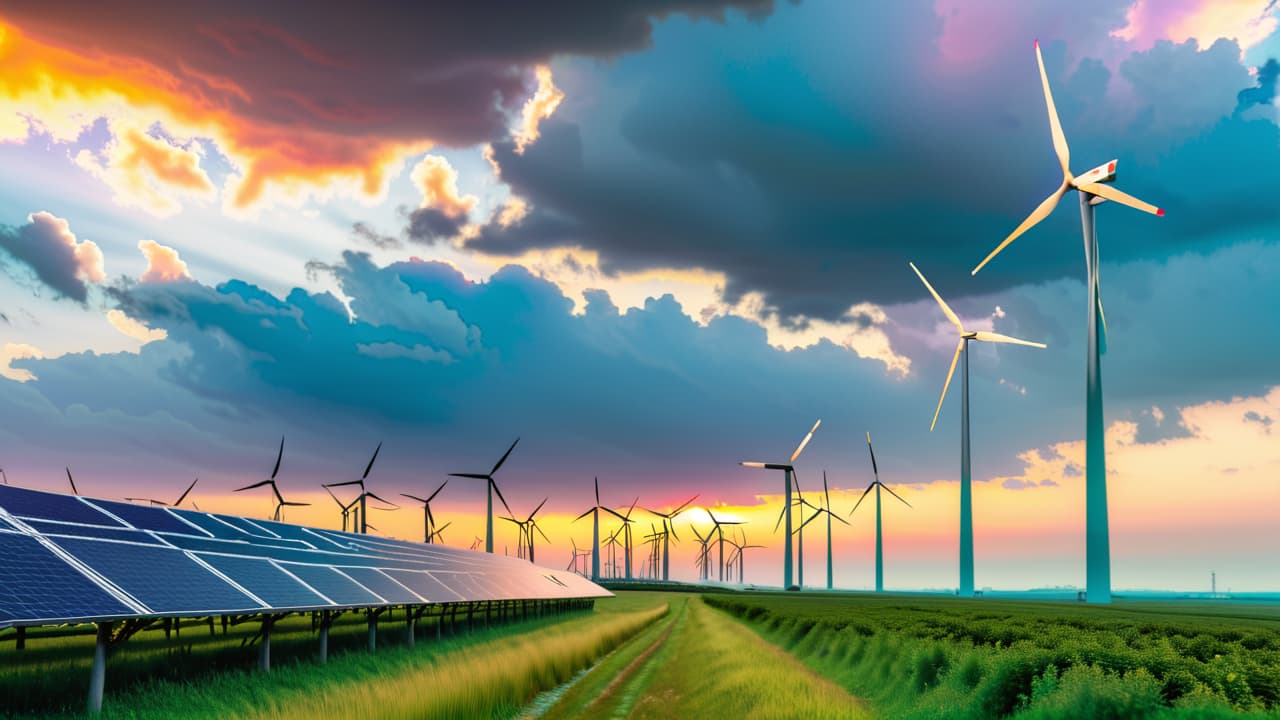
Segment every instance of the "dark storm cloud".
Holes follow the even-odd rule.
[[[510,144],[496,143],[493,155],[504,181],[533,207],[521,222],[505,226],[492,219],[467,245],[484,252],[515,255],[529,248],[579,246],[599,251],[605,271],[694,266],[726,273],[728,301],[759,290],[782,318],[805,316],[840,319],[851,305],[866,300],[887,304],[919,296],[921,287],[883,269],[921,260],[956,278],[960,295],[993,292],[1023,282],[1082,276],[1077,196],[1067,195],[1056,213],[972,280],[967,272],[1054,188],[1059,179],[1029,37],[1046,37],[1044,55],[1078,173],[1114,157],[1120,160],[1119,188],[1169,209],[1164,220],[1108,205],[1098,211],[1104,240],[1103,261],[1112,262],[1218,247],[1223,232],[1252,229],[1280,218],[1271,189],[1280,184],[1280,135],[1274,122],[1232,116],[1237,92],[1251,82],[1229,40],[1199,51],[1194,43],[1158,42],[1147,51],[1125,55],[1114,73],[1099,59],[1066,55],[1079,47],[1107,49],[1094,38],[1099,29],[1026,18],[1026,44],[996,49],[982,71],[969,74],[944,66],[938,50],[942,29],[931,2],[892,7],[811,4],[778,12],[764,33],[738,27],[718,36],[693,28],[673,29],[654,55],[631,57],[601,70],[593,101],[576,112],[572,100],[545,124],[540,142],[519,155]],[[824,29],[836,24],[853,29],[837,43]],[[1107,22],[1123,24],[1123,14],[1110,9]]]
[[[440,241],[446,241],[456,237],[469,220],[465,214],[450,214],[436,208],[428,207],[423,207],[414,210],[408,214],[409,221],[405,231],[410,240],[430,245]]]
[[[1273,104],[1276,98],[1277,81],[1280,77],[1280,63],[1274,58],[1269,58],[1266,63],[1258,68],[1256,87],[1243,89],[1238,95],[1237,114],[1256,106],[1268,106]]]
[[[352,225],[352,234],[354,238],[363,243],[382,249],[391,249],[400,247],[401,244],[398,238],[391,236],[381,234],[369,225],[363,222],[357,222]]]
[[[655,20],[674,15],[721,20],[729,9],[760,19],[772,11],[775,0],[550,0],[542,2],[437,3],[257,2],[248,1],[175,3],[138,0],[107,4],[85,0],[55,3],[18,0],[4,3],[4,19],[18,25],[23,32],[61,44],[139,60],[170,71],[213,104],[253,120],[274,125],[296,124],[314,130],[399,138],[426,138],[462,146],[504,134],[505,112],[526,95],[528,78],[521,68],[565,53],[607,57],[649,46]]]

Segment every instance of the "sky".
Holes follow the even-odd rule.
[[[884,505],[887,588],[954,588],[958,581],[959,384],[955,382],[930,433],[956,333],[907,264],[913,261],[970,328],[1046,343],[1047,349],[976,344],[970,357],[977,586],[1007,589],[1084,585],[1085,272],[1074,196],[974,277],[968,272],[1060,182],[1032,42],[1038,38],[1077,174],[1115,158],[1118,187],[1168,211],[1161,219],[1109,203],[1098,207],[1102,291],[1109,331],[1103,362],[1114,588],[1207,590],[1211,571],[1232,591],[1280,590],[1280,425],[1280,107],[1280,8],[1272,1],[1159,0],[1052,2],[682,0],[510,3],[497,12],[460,4],[214,3],[12,2],[0,9],[0,414],[0,463],[10,484],[65,492],[65,466],[86,496],[175,498],[198,476],[192,498],[201,508],[262,518],[272,511],[266,492],[231,492],[268,476],[284,436],[280,482],[290,521],[335,528],[340,515],[320,484],[356,479],[381,441],[368,487],[403,507],[369,514],[380,535],[420,539],[423,512],[399,493],[429,494],[452,472],[486,472],[517,437],[521,441],[496,478],[513,512],[523,517],[545,497],[538,560],[563,568],[574,544],[589,546],[593,477],[606,505],[635,510],[643,536],[655,511],[685,502],[746,522],[748,582],[779,584],[781,474],[739,467],[739,460],[784,461],[817,418],[824,422],[796,466],[807,498],[827,479],[834,511],[835,585],[858,589],[874,583],[872,507],[849,513],[872,477],[864,435],[871,433],[883,481],[912,503]],[[448,544],[467,548],[483,531],[484,483],[454,478],[432,505]],[[678,520],[672,577],[695,579],[693,532],[710,521],[699,508]],[[806,528],[806,584],[825,583],[825,523]],[[498,549],[516,552],[511,524],[498,522]]]

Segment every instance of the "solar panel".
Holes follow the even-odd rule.
[[[211,554],[201,554],[200,558],[273,608],[312,608],[332,605],[327,600],[265,559],[251,558]]]
[[[208,534],[183,522],[173,515],[165,508],[134,505],[126,503],[98,500],[90,500],[92,504],[103,509],[128,524],[138,529],[185,534],[206,535]]]
[[[53,541],[156,613],[205,613],[213,611],[241,612],[262,610],[263,606],[218,577],[180,550],[176,549],[84,539],[58,539]]]
[[[22,518],[34,518],[120,527],[119,523],[73,496],[29,490],[0,484],[0,505],[12,515]]]
[[[133,612],[32,537],[24,534],[0,532],[0,623],[7,624],[21,620],[64,621],[73,619],[127,615]]]
[[[161,540],[155,536],[143,531],[120,528],[105,527],[36,520],[26,520],[27,524],[46,536],[65,535],[79,537],[96,538],[158,545],[163,544]]]
[[[488,600],[587,598],[609,596],[606,591],[576,574],[538,567],[520,559],[445,547],[238,517],[99,500],[0,486],[0,627],[171,615],[230,614]]]

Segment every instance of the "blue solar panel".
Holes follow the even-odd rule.
[[[171,514],[163,507],[142,506],[123,503],[99,500],[91,500],[93,504],[101,508],[136,528],[164,532],[203,535],[200,531],[181,521]]]
[[[330,605],[326,600],[264,559],[236,557],[212,554],[201,554],[202,559],[274,608],[305,608]]]
[[[175,614],[195,615],[252,613],[271,609],[302,610],[329,607],[359,607],[392,604],[603,596],[605,591],[578,576],[533,566],[523,560],[432,545],[174,509],[145,507],[0,486],[0,509],[18,519],[0,523],[0,626]],[[72,566],[80,563],[92,569],[92,576],[134,598],[121,600]],[[68,564],[29,533],[38,533],[77,560]],[[108,513],[142,529],[127,528]]]
[[[6,616],[4,621],[39,620],[66,620],[79,618],[129,615],[133,612],[30,536],[5,532],[0,534],[0,611]]]
[[[216,519],[209,515],[201,512],[173,510],[185,520],[200,527],[216,538],[235,540],[249,540],[248,536],[242,531]]]
[[[99,573],[157,613],[229,611],[258,610],[259,605],[178,550],[166,548],[88,540],[58,538],[55,542]]]
[[[419,595],[434,603],[453,602],[463,599],[459,594],[450,590],[442,583],[424,572],[389,569],[384,571],[394,579],[405,585]]]
[[[245,518],[218,514],[215,517],[242,530],[247,533],[254,536],[267,538],[272,537],[263,527]]]
[[[376,569],[359,567],[341,567],[340,570],[362,585],[391,603],[417,603],[422,602],[417,596]]]
[[[32,519],[26,522],[33,528],[46,535],[67,535],[82,537],[134,542],[146,544],[159,545],[163,543],[154,536],[140,530],[52,522]]]
[[[281,563],[281,566],[330,599],[341,605],[357,605],[376,604],[380,602],[376,596],[344,575],[329,567],[288,563]]]
[[[25,518],[34,518],[112,526],[120,526],[117,522],[73,496],[35,491],[0,484],[0,505],[13,515]]]

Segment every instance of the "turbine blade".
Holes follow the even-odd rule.
[[[794,463],[797,458],[809,442],[821,423],[821,419],[818,419],[811,429],[797,447],[791,456],[789,462]]]
[[[957,329],[961,333],[965,332],[963,327],[959,318],[945,302],[927,280],[920,270],[915,266],[913,262],[909,262],[909,265],[919,278],[943,310],[944,314]]]
[[[270,484],[274,481],[270,480],[264,480],[259,482],[233,490],[233,492],[237,492],[244,491],[255,488]],[[329,486],[323,486],[327,488]]]
[[[874,482],[868,486],[851,511],[850,510],[849,516],[852,516],[857,509],[875,485],[875,482]]]
[[[550,540],[543,531],[539,525],[535,522],[532,526],[548,543]]]
[[[270,478],[274,480],[277,475],[281,464],[284,441],[284,436],[282,435],[281,443],[280,444],[276,463],[271,474]]]
[[[776,533],[788,509],[785,502],[783,503],[783,507],[778,517],[778,519],[775,523],[775,527],[773,532]]]
[[[949,388],[949,385],[953,377],[959,357],[964,350],[965,341],[962,337],[958,342],[940,397],[935,413],[931,422],[930,433],[934,428],[942,406]],[[874,465],[874,454],[873,456],[873,467]]]
[[[852,525],[842,517],[834,514],[829,511],[827,511],[830,516],[838,521],[847,525]]]
[[[878,481],[878,470],[870,437],[869,430],[866,434],[866,438],[873,467],[873,472],[874,476]]]
[[[198,482],[198,478],[196,478],[181,495],[173,505],[175,507],[180,506],[185,499]]]
[[[508,514],[513,514],[510,508],[497,485],[495,481],[490,476],[489,482],[493,490],[497,495],[502,503],[503,507],[507,510]]]
[[[71,473],[68,466],[66,472],[68,480],[74,495],[79,495],[78,490],[75,484]]]
[[[1111,186],[1098,183],[1087,183],[1076,187],[1081,191],[1096,195],[1120,204],[1161,217],[1165,215],[1164,210],[1125,193]]]
[[[595,510],[594,506],[593,508],[589,509],[578,516],[574,520],[574,522],[583,518],[591,514]]]
[[[336,497],[328,487],[329,486],[322,485],[322,486],[334,501],[341,507],[345,510],[346,506]]]
[[[289,502],[283,501],[278,504],[285,506],[310,506],[310,503],[300,502]]]
[[[446,480],[428,497],[425,503],[428,503],[436,497],[444,488],[447,484],[448,481]]]
[[[489,475],[482,474],[465,473],[450,473],[449,476],[452,477],[468,478],[473,479],[482,479],[489,480]]]
[[[494,475],[497,471],[504,463],[513,450],[516,445],[519,441],[518,437],[491,470],[490,475]]]
[[[596,477],[594,481],[596,506],[599,506],[600,504],[598,482],[598,477]]]
[[[766,464],[762,462],[739,462],[740,466],[752,468],[765,468]]]
[[[880,486],[896,498],[898,499],[909,507],[912,507],[911,504],[889,488],[881,483]]]
[[[627,518],[618,513],[612,509],[604,506],[600,506],[600,509],[604,510],[609,513],[615,516],[619,519],[624,521],[624,523],[630,523],[631,521]]]
[[[322,485],[327,488],[344,486],[357,485],[363,485],[363,480],[354,480],[350,481],[346,481]],[[268,480],[258,484],[265,484],[273,481]]]
[[[413,495],[409,494],[401,493],[401,496],[414,500],[414,501],[424,503],[424,505],[429,501]]]
[[[1035,46],[1037,60],[1048,112],[1050,126],[1055,152],[1058,158],[1065,177],[1070,177],[1069,163],[1070,153],[1051,92],[1039,44],[1037,39]]]
[[[371,492],[367,493],[367,497],[371,498],[378,501],[390,506],[393,508],[399,508],[399,506],[392,502],[386,500]]]
[[[830,509],[831,505],[829,496],[829,492],[827,480],[827,474],[825,470],[823,472],[823,485],[826,507]]]
[[[672,518],[680,513],[699,497],[699,495],[695,495],[688,500],[683,503],[674,510],[669,513],[667,517]]]
[[[990,261],[1013,241],[1050,214],[1056,207],[1058,203],[1069,187],[1068,183],[1065,179],[1059,188],[1049,196],[1008,236],[985,258],[971,271],[971,275],[975,275]]]
[[[975,336],[975,339],[980,341],[987,342],[1004,343],[1022,345],[1044,349],[1048,346],[1042,343],[1023,340],[996,333],[978,331]]]
[[[368,476],[381,448],[382,442],[380,441],[363,474],[361,479],[366,479]]]

